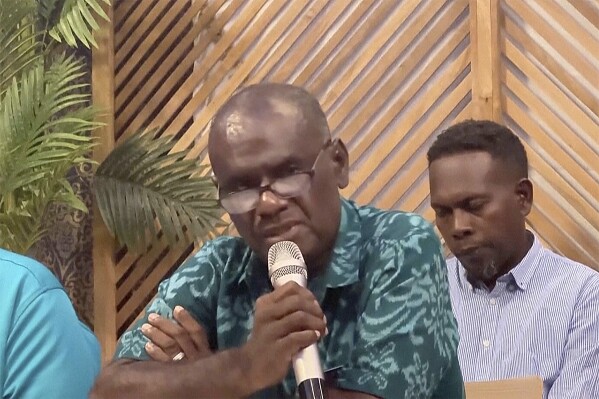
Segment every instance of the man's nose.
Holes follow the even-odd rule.
[[[468,236],[472,234],[473,230],[472,228],[470,214],[461,210],[455,210],[453,213],[453,228],[452,235],[454,239],[460,239]]]
[[[274,215],[278,213],[282,210],[286,208],[288,204],[288,200],[280,197],[269,188],[261,193],[259,201],[256,208],[256,214],[259,216],[266,217]]]

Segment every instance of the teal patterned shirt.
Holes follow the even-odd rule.
[[[327,318],[329,334],[318,343],[323,369],[339,388],[363,392],[383,398],[463,398],[463,384],[457,358],[458,331],[450,303],[446,270],[440,243],[431,225],[416,214],[384,211],[342,200],[341,223],[331,262],[325,273],[309,281],[309,288],[316,296]],[[272,290],[267,275],[267,268],[241,239],[236,237],[220,237],[203,246],[199,252],[185,262],[171,277],[160,284],[157,297],[147,308],[145,316],[120,338],[116,354],[117,358],[149,359],[144,347],[147,341],[140,328],[152,311],[171,318],[175,306],[180,305],[187,309],[206,330],[213,350],[220,350],[244,345],[252,329],[254,303],[259,296]],[[257,398],[289,398],[295,395],[295,381],[292,369],[283,382],[253,396]]]

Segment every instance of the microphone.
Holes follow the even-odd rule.
[[[268,264],[269,276],[273,286],[276,288],[290,281],[294,281],[299,285],[303,287],[307,287],[307,268],[300,250],[296,244],[290,241],[282,241],[272,245],[268,252]],[[316,344],[312,344],[302,350],[293,357],[292,362],[299,393],[301,399],[326,399],[326,393],[324,376],[319,358],[318,349]]]

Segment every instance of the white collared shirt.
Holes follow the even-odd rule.
[[[452,307],[458,323],[460,338],[458,354],[463,376],[465,381],[493,380],[536,375],[544,380],[544,398],[556,399],[577,398],[599,398],[599,272],[561,256],[543,247],[536,236],[532,247],[520,263],[512,270],[498,279],[495,287],[490,292],[483,286],[474,287],[466,277],[466,271],[455,257],[447,260]]]

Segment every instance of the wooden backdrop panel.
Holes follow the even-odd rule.
[[[557,251],[599,269],[599,23],[599,2],[529,0],[525,2],[518,0],[505,0],[500,3],[501,32],[499,41],[502,57],[499,71],[502,87],[500,94],[503,112],[503,121],[519,135],[525,143],[531,166],[531,177],[535,185],[534,210],[528,221],[538,234]]]
[[[175,151],[190,147],[192,157],[206,162],[207,127],[215,112],[237,88],[261,81],[286,82],[303,86],[318,98],[327,114],[333,134],[347,143],[351,161],[350,185],[342,192],[359,203],[422,213],[430,221],[434,216],[429,206],[426,150],[439,132],[454,122],[472,117],[492,119],[507,124],[522,138],[529,153],[535,188],[535,207],[528,224],[549,247],[599,269],[599,10],[596,3],[582,0],[402,0],[292,0],[115,0],[111,13],[113,22],[102,27],[100,47],[93,55],[94,86],[95,102],[109,110],[109,128],[101,130],[102,146],[96,157],[100,160],[117,143],[138,129],[159,126],[178,139]],[[114,340],[133,322],[155,293],[157,284],[202,244],[172,249],[162,239],[145,254],[136,255],[115,246],[96,223],[96,310],[96,331],[103,341],[105,360],[114,347]]]

